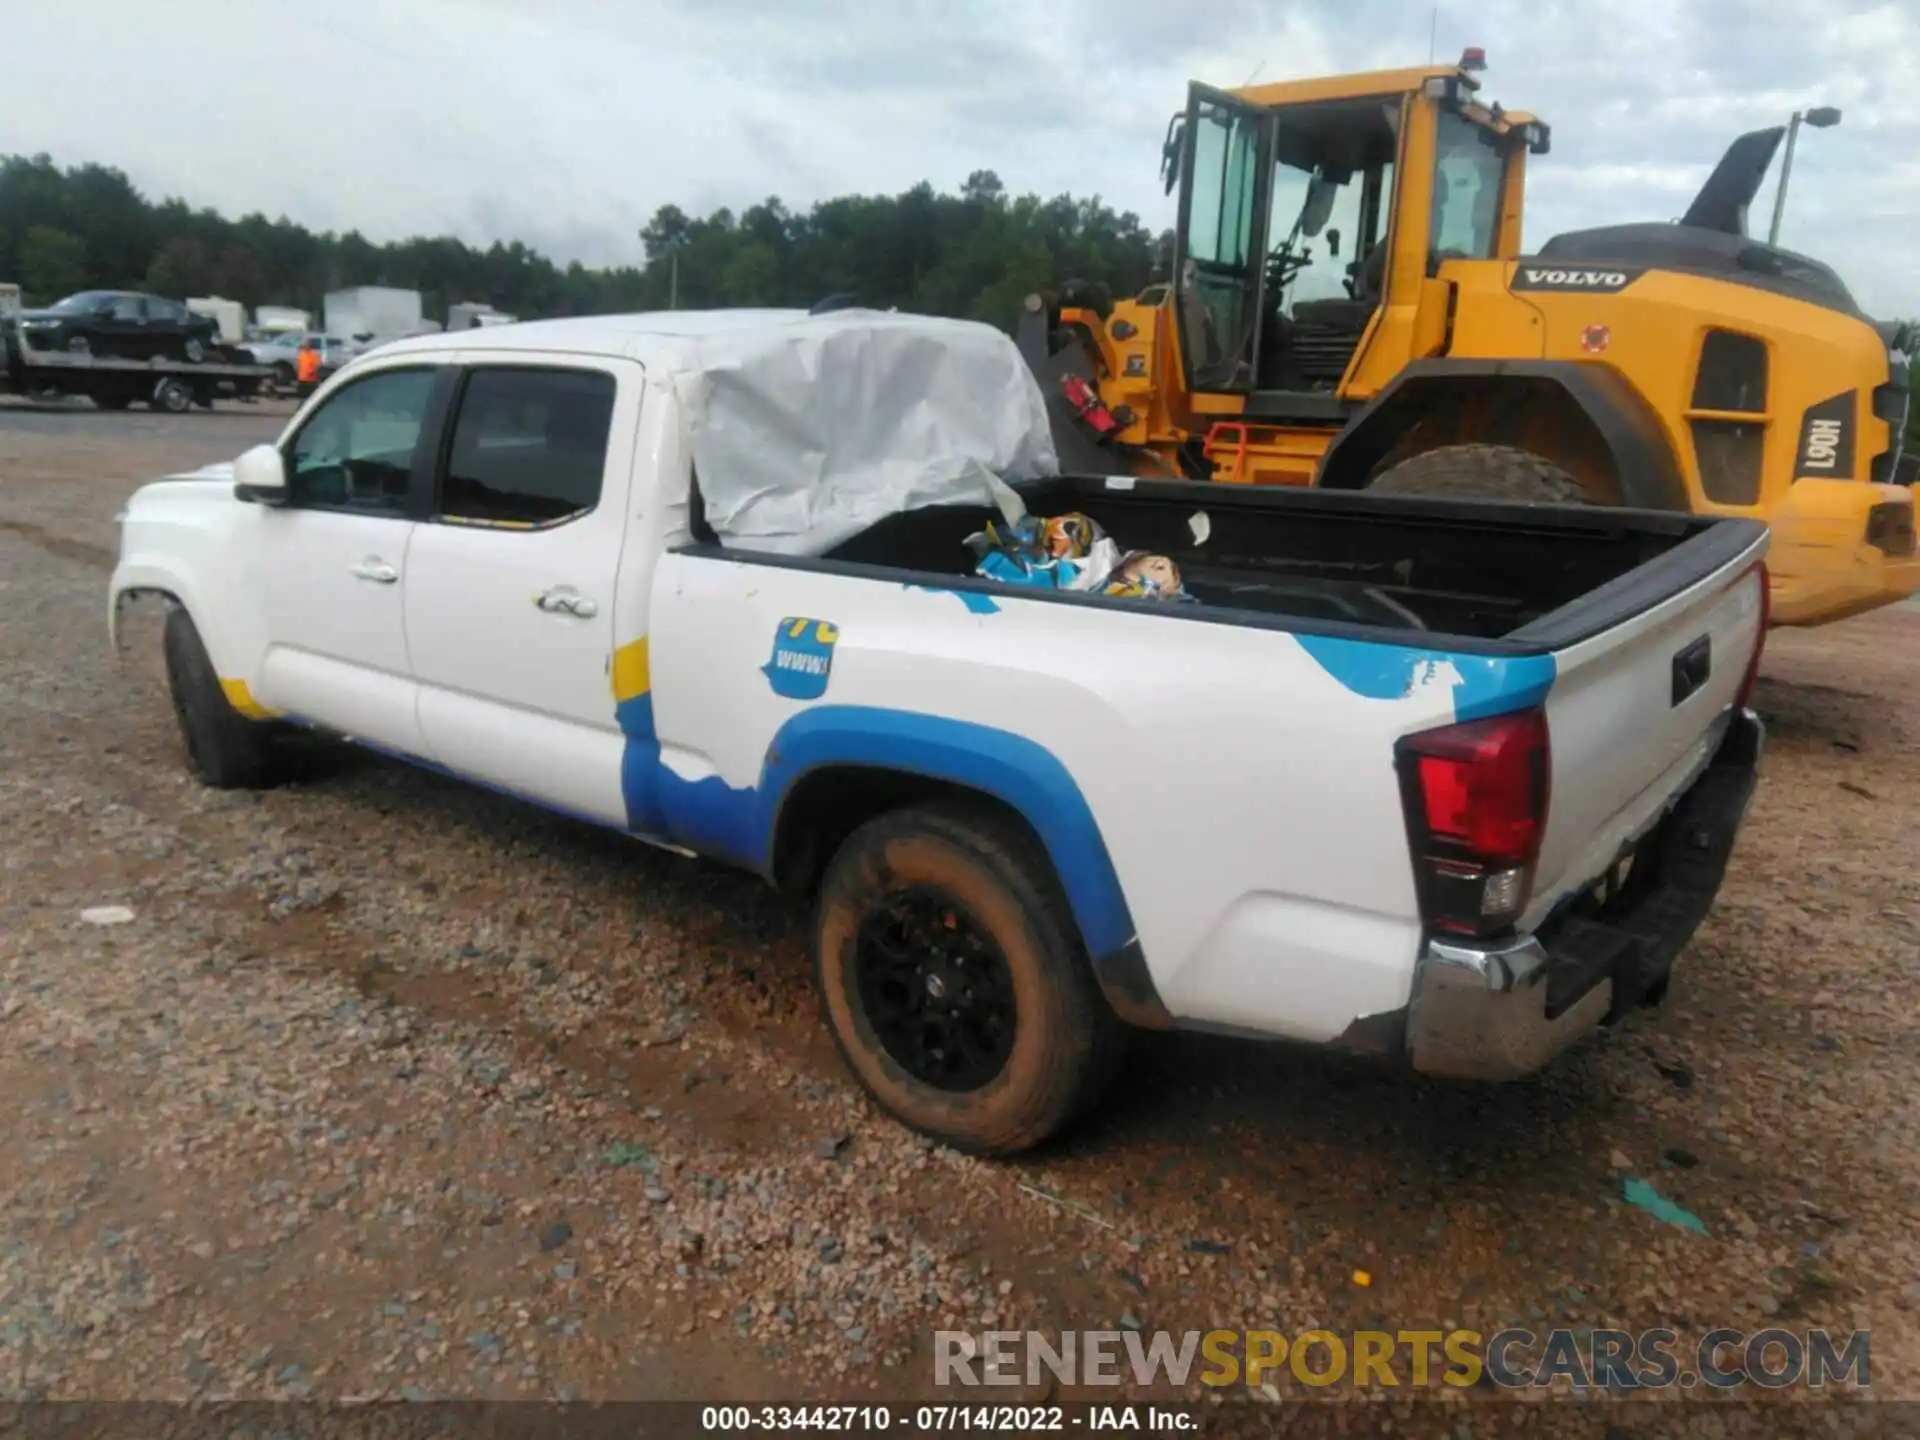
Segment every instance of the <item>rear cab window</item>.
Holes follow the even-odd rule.
[[[475,368],[467,378],[457,409],[437,506],[438,517],[447,522],[509,528],[541,528],[566,522],[597,507],[601,495],[616,385],[613,375],[594,370],[504,365]]]

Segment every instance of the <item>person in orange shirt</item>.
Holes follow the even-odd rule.
[[[304,400],[313,393],[318,384],[321,366],[321,354],[318,344],[311,336],[302,341],[297,353],[296,364],[297,392],[300,399]]]

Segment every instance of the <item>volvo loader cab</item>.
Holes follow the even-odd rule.
[[[1830,267],[1747,237],[1746,214],[1783,134],[1777,128],[1739,138],[1680,223],[1611,226],[1557,237],[1529,256],[1521,236],[1527,163],[1551,150],[1546,123],[1480,98],[1484,53],[1470,48],[1458,63],[1224,90],[1195,84],[1163,143],[1162,178],[1179,203],[1170,270],[1145,291],[1107,307],[1084,295],[1030,296],[1017,336],[1049,395],[1063,467],[1248,483],[1289,483],[1543,503],[1580,503],[1754,515],[1773,525],[1773,614],[1777,623],[1819,624],[1907,597],[1920,588],[1910,492],[1896,484],[1907,399],[1905,337],[1866,318]]]
[[[1196,86],[1187,113],[1174,121],[1162,163],[1167,185],[1180,187],[1182,217],[1176,254],[1179,340],[1189,390],[1247,395],[1242,414],[1305,419],[1338,418],[1339,408],[1326,403],[1338,391],[1387,295],[1398,191],[1402,211],[1426,211],[1418,233],[1402,221],[1403,242],[1424,234],[1427,274],[1443,259],[1487,259],[1496,254],[1501,195],[1510,149],[1524,141],[1489,112],[1463,106],[1440,109],[1432,116],[1434,172],[1430,183],[1397,187],[1396,165],[1413,95],[1325,99],[1267,108]],[[1533,143],[1545,148],[1547,131],[1536,123]]]

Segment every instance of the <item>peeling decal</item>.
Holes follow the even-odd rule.
[[[1435,683],[1450,683],[1456,720],[1462,722],[1531,707],[1545,699],[1557,670],[1552,655],[1500,657],[1387,645],[1324,636],[1296,635],[1299,645],[1329,674],[1349,690],[1368,699],[1402,700]]]
[[[908,582],[903,584],[903,589],[920,590],[935,594],[951,595],[960,600],[969,612],[978,615],[999,613],[1000,607],[992,597],[979,592],[924,585]]]
[[[834,652],[839,636],[838,628],[828,621],[804,617],[785,617],[775,631],[770,659],[762,668],[774,693],[784,698],[799,700],[815,700],[825,694],[829,683]]]

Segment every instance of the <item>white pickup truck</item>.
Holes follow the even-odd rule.
[[[984,326],[864,311],[682,313],[533,323],[390,343],[322,385],[273,446],[138,490],[126,508],[109,612],[141,593],[167,597],[165,661],[191,768],[212,786],[271,784],[288,725],[335,734],[668,847],[741,865],[814,902],[812,936],[825,1017],[851,1069],[887,1111],[975,1152],[1016,1152],[1062,1128],[1097,1094],[1127,1026],[1199,1028],[1388,1053],[1432,1075],[1510,1079],[1664,991],[1674,958],[1710,907],[1754,785],[1764,730],[1747,706],[1765,631],[1765,527],[1739,519],[1056,475],[1041,395],[1010,341]],[[1078,512],[1183,572],[1185,600],[1021,588],[979,575],[967,544],[1010,487],[1036,516]]]

